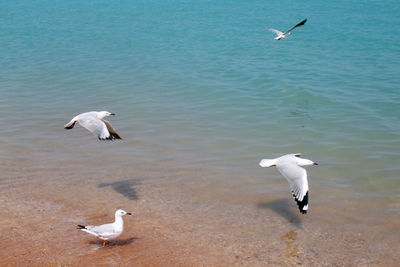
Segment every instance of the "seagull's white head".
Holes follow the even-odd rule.
[[[112,115],[116,115],[113,113],[111,113],[107,111],[102,111],[98,112],[98,115],[97,115],[99,119],[102,119],[106,117]]]
[[[316,163],[308,159],[304,159],[297,157],[296,156],[296,161],[297,165],[302,166],[317,165],[319,164],[317,163]]]
[[[132,215],[132,213],[127,212],[121,209],[119,209],[115,212],[115,216],[121,217],[125,215]]]

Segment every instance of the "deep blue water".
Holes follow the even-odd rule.
[[[2,1],[0,11],[0,144],[9,157],[18,156],[13,147],[21,147],[45,158],[63,157],[61,148],[67,143],[78,150],[96,141],[88,132],[77,130],[66,132],[61,127],[78,113],[94,110],[107,110],[118,114],[111,122],[126,141],[112,144],[97,144],[87,149],[94,152],[106,145],[108,153],[121,154],[132,160],[171,160],[178,165],[213,168],[228,177],[230,172],[252,173],[261,158],[278,156],[286,153],[301,152],[307,158],[320,162],[319,168],[313,169],[313,177],[350,186],[363,185],[362,193],[399,196],[400,128],[400,64],[400,6],[397,1],[284,1],[187,1]],[[265,26],[285,31],[305,18],[309,21],[285,40],[275,41],[273,33],[266,31]]]

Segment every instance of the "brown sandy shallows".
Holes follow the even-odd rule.
[[[252,266],[305,265],[309,266],[332,265],[359,265],[396,266],[398,258],[397,251],[399,236],[389,234],[397,231],[400,221],[393,215],[382,213],[382,218],[368,218],[368,210],[379,210],[370,203],[353,203],[346,208],[339,209],[333,200],[339,197],[346,203],[346,195],[341,195],[341,190],[328,193],[322,189],[313,191],[314,204],[310,213],[305,217],[298,213],[295,203],[282,191],[269,194],[246,194],[235,187],[210,179],[203,178],[203,173],[191,170],[152,170],[152,177],[138,176],[134,178],[119,173],[110,181],[110,173],[96,174],[96,178],[81,179],[61,168],[21,170],[11,167],[5,169],[0,182],[0,219],[0,266],[166,266]],[[117,240],[111,241],[109,246],[102,248],[102,242],[75,228],[76,224],[98,224],[112,221],[115,208],[123,208],[134,215],[124,217],[125,231]],[[135,173],[150,173],[147,169]],[[326,200],[318,205],[316,199]],[[271,180],[268,185],[281,182]]]

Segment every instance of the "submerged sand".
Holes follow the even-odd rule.
[[[93,171],[96,176],[89,172],[79,176],[68,166],[45,168],[32,167],[19,168],[27,162],[8,160],[2,163],[4,171],[0,183],[0,232],[0,266],[79,266],[107,265],[124,266],[254,266],[295,265],[319,266],[323,265],[396,266],[399,260],[398,249],[400,242],[398,208],[396,203],[389,203],[392,208],[380,209],[384,200],[369,201],[350,197],[352,193],[340,188],[317,188],[312,191],[313,203],[307,216],[300,214],[294,202],[289,198],[285,181],[269,180],[267,187],[265,182],[255,183],[254,188],[261,188],[260,193],[246,193],[233,184],[226,184],[221,180],[208,178],[205,170],[162,168],[164,167],[137,166],[130,170]],[[118,239],[113,241],[106,247],[102,247],[102,242],[75,228],[76,224],[100,224],[113,221],[113,214],[117,207],[133,212],[133,216],[125,216],[125,231]]]

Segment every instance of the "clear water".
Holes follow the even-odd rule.
[[[321,164],[310,171],[315,186],[336,185],[352,188],[363,197],[391,197],[397,202],[399,198],[400,127],[399,94],[400,52],[400,6],[397,1],[310,1],[306,3],[290,1],[172,1],[2,1],[0,11],[0,126],[0,141],[3,158],[35,159],[34,164],[49,166],[62,162],[68,164],[81,160],[83,170],[93,160],[106,156],[120,159],[111,163],[114,168],[124,167],[133,162],[152,162],[179,167],[207,169],[219,174],[229,184],[232,174],[240,174],[234,182],[241,186],[266,173],[257,166],[261,158],[279,156],[286,153],[298,152]],[[125,141],[103,144],[82,129],[64,130],[62,126],[77,114],[93,110],[107,110],[118,114],[110,120]],[[285,30],[307,17],[305,26],[294,31],[291,37],[277,42],[265,26]]]

